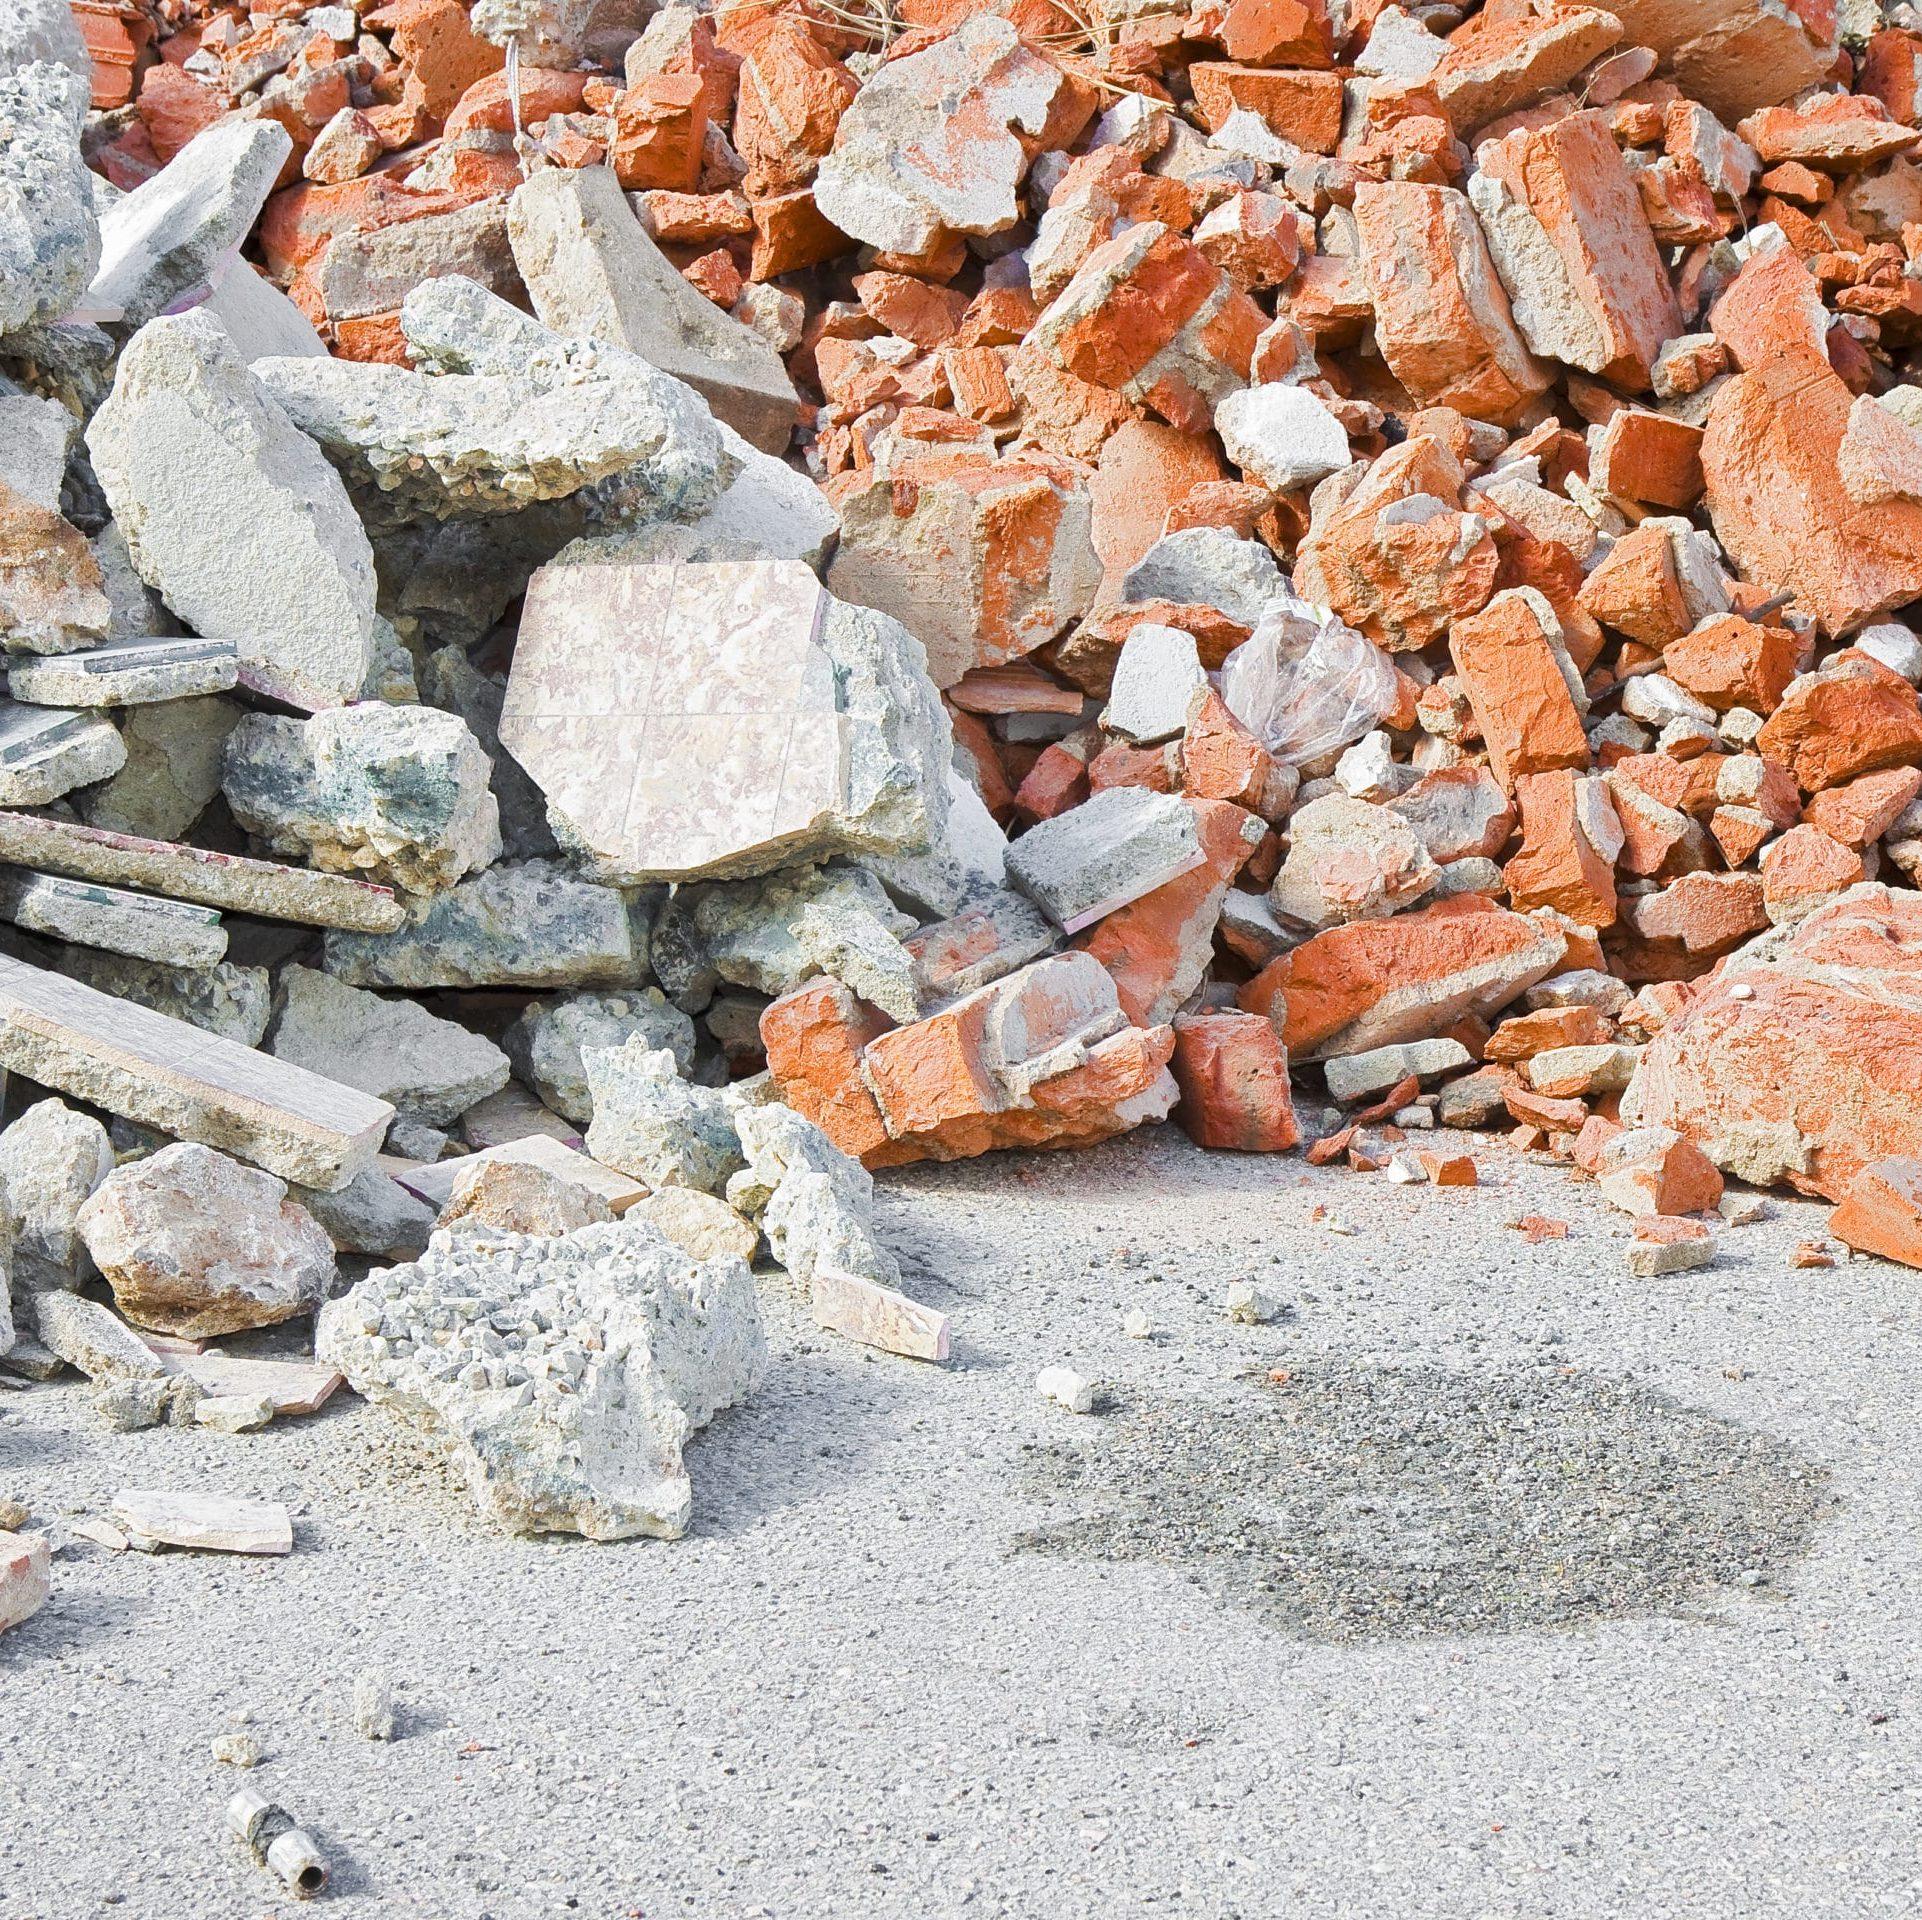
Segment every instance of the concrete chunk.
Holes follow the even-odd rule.
[[[346,477],[370,515],[389,521],[507,513],[618,481],[632,505],[652,517],[697,511],[717,498],[733,475],[717,429],[697,394],[630,353],[552,335],[471,283],[442,281],[472,287],[461,299],[410,297],[402,318],[430,329],[437,314],[458,338],[479,310],[484,331],[495,306],[531,334],[511,369],[491,362],[487,371],[428,374],[397,366],[303,357],[262,359],[254,369],[264,388]]]
[[[123,1320],[99,1303],[62,1290],[50,1290],[33,1296],[32,1318],[41,1343],[90,1379],[161,1379],[167,1375],[169,1368]]]
[[[372,551],[344,489],[324,457],[254,379],[216,319],[191,311],[145,325],[121,355],[111,395],[92,420],[86,436],[96,473],[140,574],[196,634],[234,641],[241,667],[263,688],[310,707],[334,704],[357,696],[373,661],[375,579]]]
[[[108,1134],[98,1121],[53,1098],[36,1102],[0,1134],[0,1211],[18,1223],[12,1246],[12,1276],[16,1287],[29,1292],[76,1289],[87,1272],[86,1252],[74,1225],[80,1207],[115,1165]]]
[[[753,445],[771,454],[785,451],[797,421],[799,400],[785,367],[767,342],[722,311],[684,280],[636,220],[609,168],[547,168],[515,192],[507,218],[515,259],[541,321],[557,332],[618,346],[695,389],[722,419]]]
[[[1204,863],[1192,808],[1180,798],[1131,787],[1105,789],[1080,806],[1036,825],[1009,846],[1008,875],[1066,934],[1075,932]]]
[[[235,116],[221,119],[194,136],[158,173],[108,206],[100,219],[101,260],[82,301],[83,316],[137,328],[219,277],[230,251],[246,238],[294,145],[291,136],[275,119]]]
[[[1193,635],[1179,629],[1144,622],[1131,630],[1117,660],[1108,706],[1102,717],[1106,729],[1138,745],[1151,745],[1175,738],[1186,729],[1193,700],[1208,686]]]
[[[1324,1068],[1330,1095],[1345,1104],[1385,1091],[1409,1077],[1427,1078],[1473,1067],[1473,1058],[1458,1040],[1435,1038],[1386,1046],[1327,1060]]]
[[[331,1241],[280,1180],[201,1144],[181,1142],[111,1172],[80,1210],[76,1223],[97,1266],[113,1288],[117,1305],[134,1323],[165,1333],[200,1339],[275,1324],[311,1310],[323,1297],[336,1267]]]
[[[417,988],[478,986],[548,987],[629,987],[646,980],[650,910],[646,898],[579,879],[553,860],[498,865],[429,899],[417,901],[400,929],[380,935],[331,931],[325,949],[325,969],[355,986]]]
[[[88,89],[84,79],[62,64],[37,59],[0,75],[0,257],[7,269],[0,277],[0,336],[61,318],[73,308],[94,272],[99,259],[100,241],[79,136],[87,111]]]
[[[321,1312],[316,1346],[319,1359],[344,1371],[355,1390],[446,1441],[485,1514],[511,1532],[572,1531],[597,1539],[680,1536],[691,1517],[692,1489],[681,1452],[687,1434],[751,1392],[765,1365],[765,1344],[749,1269],[734,1257],[699,1263],[647,1226],[614,1220],[558,1237],[436,1231],[422,1260],[373,1276]]]
[[[240,825],[264,837],[274,851],[297,854],[324,870],[383,880],[414,893],[434,893],[489,865],[501,852],[497,804],[490,789],[491,763],[459,716],[422,707],[392,707],[369,703],[320,713],[303,720],[251,714],[228,736],[222,789]]]
[[[408,1000],[385,1000],[310,968],[289,965],[282,973],[269,1048],[273,1055],[392,1104],[401,1116],[442,1127],[506,1084],[510,1071],[508,1057],[489,1040]]]

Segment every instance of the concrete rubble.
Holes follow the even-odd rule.
[[[557,1235],[437,1232],[421,1261],[374,1274],[320,1312],[316,1348],[363,1395],[450,1441],[452,1457],[486,1512],[510,1532],[571,1531],[604,1541],[644,1534],[673,1539],[687,1527],[694,1497],[681,1452],[689,1434],[752,1392],[765,1364],[765,1343],[748,1267],[736,1257],[697,1262],[649,1226],[612,1221]]]
[[[1629,1274],[1675,1285],[1716,1257],[1725,1180],[1823,1197],[1844,1244],[1922,1266],[1922,440],[1922,16],[1905,4],[1391,8],[1200,1],[1075,11],[483,1],[235,15],[201,0],[31,1],[0,18],[0,1033],[7,1365],[88,1375],[112,1423],[195,1420],[227,1446],[293,1404],[255,1378],[163,1366],[133,1328],[181,1339],[315,1317],[321,1369],[446,1442],[485,1511],[509,1529],[679,1535],[694,1509],[684,1441],[762,1378],[770,1292],[875,1353],[937,1361],[968,1335],[908,1285],[875,1201],[891,1167],[1181,1127],[1199,1146],[1379,1173],[1424,1207],[1479,1179],[1459,1127],[1562,1162],[1627,1221]],[[1050,1368],[1040,1391],[1082,1409],[1090,1382]],[[38,1591],[17,1553],[0,1593]]]

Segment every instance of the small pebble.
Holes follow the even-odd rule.
[[[1278,1318],[1282,1305],[1271,1295],[1251,1281],[1241,1280],[1230,1284],[1227,1290],[1224,1306],[1228,1319],[1241,1324],[1264,1324]]]
[[[355,1731],[365,1739],[381,1742],[391,1741],[395,1736],[396,1708],[392,1686],[386,1675],[378,1669],[368,1668],[355,1674],[352,1689],[353,1720]]]
[[[262,1748],[256,1736],[244,1730],[219,1734],[210,1742],[212,1758],[219,1763],[247,1770],[257,1767],[263,1758]]]
[[[1153,1336],[1152,1322],[1146,1312],[1138,1307],[1130,1310],[1123,1316],[1123,1333],[1131,1339],[1145,1340]]]
[[[1074,1414],[1086,1414],[1092,1412],[1094,1395],[1092,1384],[1075,1371],[1066,1367],[1054,1366],[1042,1369],[1035,1378],[1035,1387],[1044,1398]]]

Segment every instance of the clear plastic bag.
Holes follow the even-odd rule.
[[[1221,696],[1231,711],[1281,762],[1298,766],[1351,744],[1373,729],[1397,704],[1397,677],[1386,653],[1327,610],[1289,593],[1269,604],[1249,640],[1229,654],[1219,674]]]

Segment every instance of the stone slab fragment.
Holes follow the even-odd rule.
[[[135,958],[188,968],[210,968],[224,959],[228,939],[217,912],[185,903],[140,895],[93,883],[16,870],[0,871],[0,913],[24,929]]]
[[[0,812],[0,862],[29,866],[75,878],[137,887],[204,906],[315,926],[369,933],[389,933],[402,925],[406,914],[389,888],[354,879],[15,812]]]
[[[166,1133],[235,1154],[289,1180],[334,1192],[370,1164],[395,1113],[392,1107],[211,1033],[0,955],[0,1066]]]
[[[825,1265],[816,1265],[811,1282],[811,1307],[816,1324],[860,1343],[906,1357],[943,1363],[951,1353],[951,1324],[947,1316],[871,1280]]]
[[[188,1375],[207,1395],[267,1399],[276,1415],[306,1415],[317,1411],[343,1383],[343,1376],[335,1369],[319,1362],[289,1361],[203,1352],[167,1355],[170,1370]]]
[[[16,700],[42,706],[90,708],[144,704],[226,691],[238,682],[238,655],[234,640],[157,634],[73,654],[19,657],[8,669],[8,692]]]
[[[114,1521],[132,1534],[166,1545],[253,1555],[283,1555],[293,1550],[291,1516],[285,1504],[228,1497],[185,1494],[167,1490],[127,1488],[116,1493],[111,1511]]]
[[[911,851],[928,845],[946,809],[927,773],[945,754],[945,727],[918,644],[893,620],[836,603],[805,566],[793,560],[648,566],[613,556],[552,562],[530,582],[499,730],[502,743],[545,791],[556,835],[589,856],[599,876],[622,886],[654,879],[749,878],[794,861],[831,855]]]
[[[480,1163],[501,1160],[538,1167],[602,1197],[617,1216],[648,1195],[648,1187],[545,1134],[538,1133],[470,1155],[394,1170],[399,1183],[438,1210],[445,1205],[461,1176]]]
[[[9,806],[43,806],[77,788],[111,777],[126,763],[126,749],[117,730],[100,715],[46,707],[31,707],[0,698],[0,803]]]

